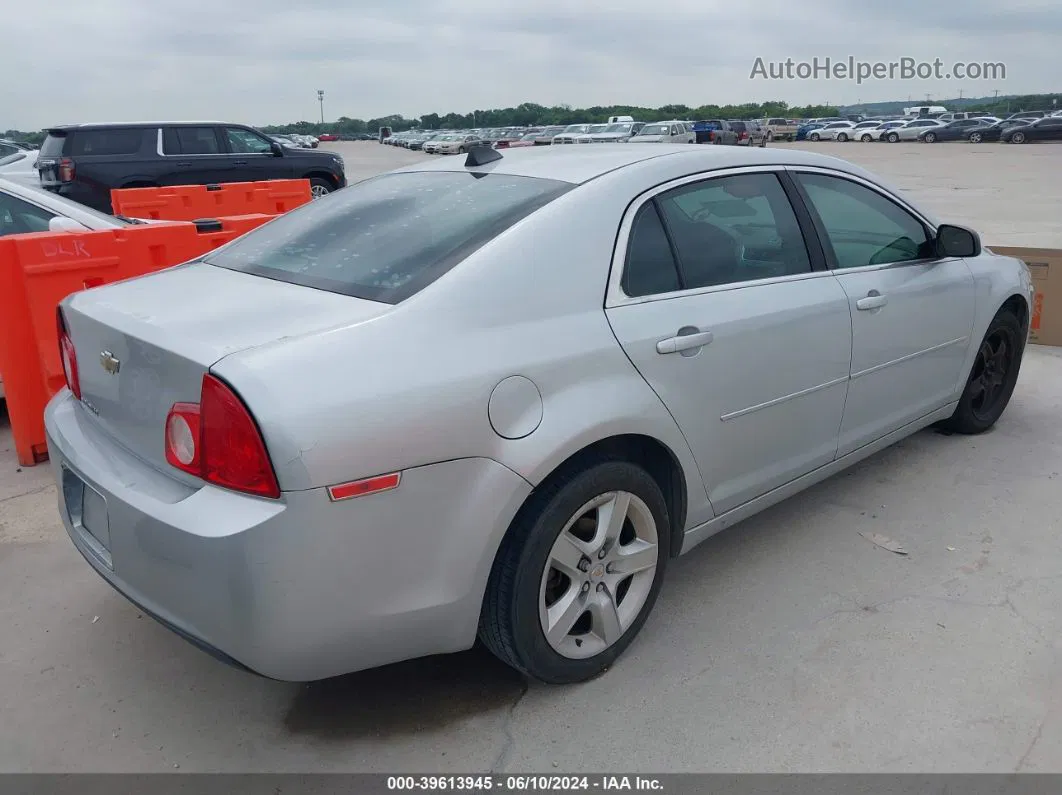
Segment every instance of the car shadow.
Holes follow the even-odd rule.
[[[507,708],[520,699],[528,688],[524,676],[502,663],[478,643],[469,651],[412,660],[300,686],[285,717],[285,727],[290,733],[324,739],[383,738],[438,730],[465,719]]]

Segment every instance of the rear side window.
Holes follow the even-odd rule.
[[[281,216],[204,259],[210,264],[314,288],[394,305],[420,291],[509,227],[574,187],[571,183],[509,175],[462,172],[407,172],[387,174],[362,182]]]
[[[146,130],[143,128],[119,129],[87,129],[74,131],[71,136],[71,142],[67,151],[67,155],[124,155],[137,153]]]
[[[630,240],[622,283],[623,292],[630,297],[640,297],[677,291],[681,288],[677,267],[669,241],[658,212],[655,202],[650,201],[639,210],[631,229]]]

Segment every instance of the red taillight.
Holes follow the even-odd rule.
[[[58,168],[58,173],[60,181],[65,182],[70,182],[74,181],[75,175],[75,166],[73,161],[69,158],[63,158],[59,161]]]
[[[713,131],[709,131],[708,136],[708,141],[710,142],[714,142],[715,136],[715,132]]]
[[[747,131],[743,131],[740,135],[740,140],[744,140],[744,139],[748,138],[748,133]]]
[[[65,378],[68,388],[77,399],[81,400],[81,391],[79,379],[79,373],[75,348],[69,333],[61,307],[57,307],[56,314],[59,351]]]
[[[259,428],[243,402],[229,386],[211,374],[205,374],[202,382],[200,403],[177,403],[172,407],[166,420],[165,437],[167,462],[176,468],[219,486],[263,497],[276,498],[280,496],[279,486]]]

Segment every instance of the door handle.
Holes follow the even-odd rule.
[[[859,299],[856,303],[857,309],[865,311],[876,309],[883,307],[887,304],[887,297],[872,289],[865,298]]]
[[[702,331],[689,334],[681,334],[659,341],[656,346],[657,352],[661,354],[669,354],[703,347],[713,341],[715,335],[710,331]]]
[[[190,167],[194,164],[191,162],[189,162],[185,161],[187,162],[178,162],[176,165],[179,167]]]
[[[238,166],[243,166],[248,165],[248,161],[246,160],[235,160],[234,162],[233,160],[233,165]]]

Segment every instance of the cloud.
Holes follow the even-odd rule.
[[[605,5],[549,0],[520,4],[506,0],[360,0],[355,5],[326,0],[188,0],[174,5],[131,0],[53,0],[5,20],[0,63],[7,78],[0,85],[0,128],[33,129],[60,122],[169,118],[216,118],[260,124],[318,118],[317,89],[325,90],[325,118],[464,111],[530,102],[584,106],[624,103],[643,105],[724,103],[781,99],[793,104],[889,100],[931,94],[935,101],[958,95],[1057,91],[1057,31],[1062,30],[1062,6],[1054,0],[1025,0],[1003,6],[995,0],[971,0],[960,7],[921,0],[891,0],[887,3],[825,0],[810,4],[779,0],[736,3],[726,0],[617,0]],[[750,81],[756,57],[771,61],[848,58],[870,61],[921,60],[1006,62],[1007,81],[879,81],[860,84],[836,80]]]

